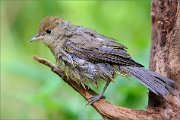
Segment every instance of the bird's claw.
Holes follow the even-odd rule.
[[[88,103],[85,105],[91,105],[95,102],[101,99],[102,98],[106,98],[100,94],[97,95],[95,95],[91,97],[88,99]]]

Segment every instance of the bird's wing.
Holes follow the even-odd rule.
[[[131,59],[130,55],[125,51],[126,47],[118,43],[117,43],[110,38],[101,35],[98,35],[94,36],[76,36],[72,37],[65,42],[63,46],[65,51],[78,57],[82,59],[84,59],[91,62],[98,63],[107,62],[105,63],[116,64],[126,66],[143,66]]]

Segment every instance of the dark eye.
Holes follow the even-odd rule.
[[[46,31],[47,34],[50,34],[51,32],[50,28],[49,30],[48,28]]]

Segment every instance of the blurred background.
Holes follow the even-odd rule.
[[[102,119],[100,115],[90,106],[85,106],[87,101],[65,83],[47,67],[38,63],[32,59],[33,54],[50,60],[55,63],[55,60],[48,48],[39,42],[30,43],[29,41],[38,31],[40,21],[46,16],[59,16],[77,25],[82,25],[94,29],[99,33],[117,39],[117,41],[128,47],[128,53],[130,53],[134,59],[148,68],[149,59],[150,43],[150,0],[143,0],[135,1],[131,0],[123,1],[61,1],[54,2],[42,1],[35,1],[31,0],[25,1],[7,0],[9,1],[1,1],[1,71],[1,119],[49,119],[55,120],[56,119]],[[130,77],[128,78],[117,76],[115,82],[111,83],[105,94],[107,100],[113,104],[130,108],[145,110],[148,101],[147,98],[147,94],[148,90],[136,80]],[[97,92],[100,92],[104,84],[103,82],[98,89],[94,88]]]

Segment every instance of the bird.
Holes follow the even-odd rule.
[[[82,86],[87,85],[91,83],[97,86],[100,81],[105,81],[105,85],[100,93],[89,98],[88,104],[92,104],[102,98],[104,93],[109,85],[114,79],[116,74],[133,76],[137,79],[151,91],[157,95],[166,96],[171,93],[173,89],[174,81],[168,78],[164,77],[157,73],[149,70],[139,63],[133,60],[127,52],[127,47],[119,43],[114,39],[100,34],[94,30],[82,26],[74,25],[71,22],[67,21],[60,17],[56,16],[47,16],[41,21],[38,32],[30,41],[40,41],[46,45],[50,50],[54,56],[57,62],[58,69],[64,71],[65,75],[69,78],[77,83]]]

